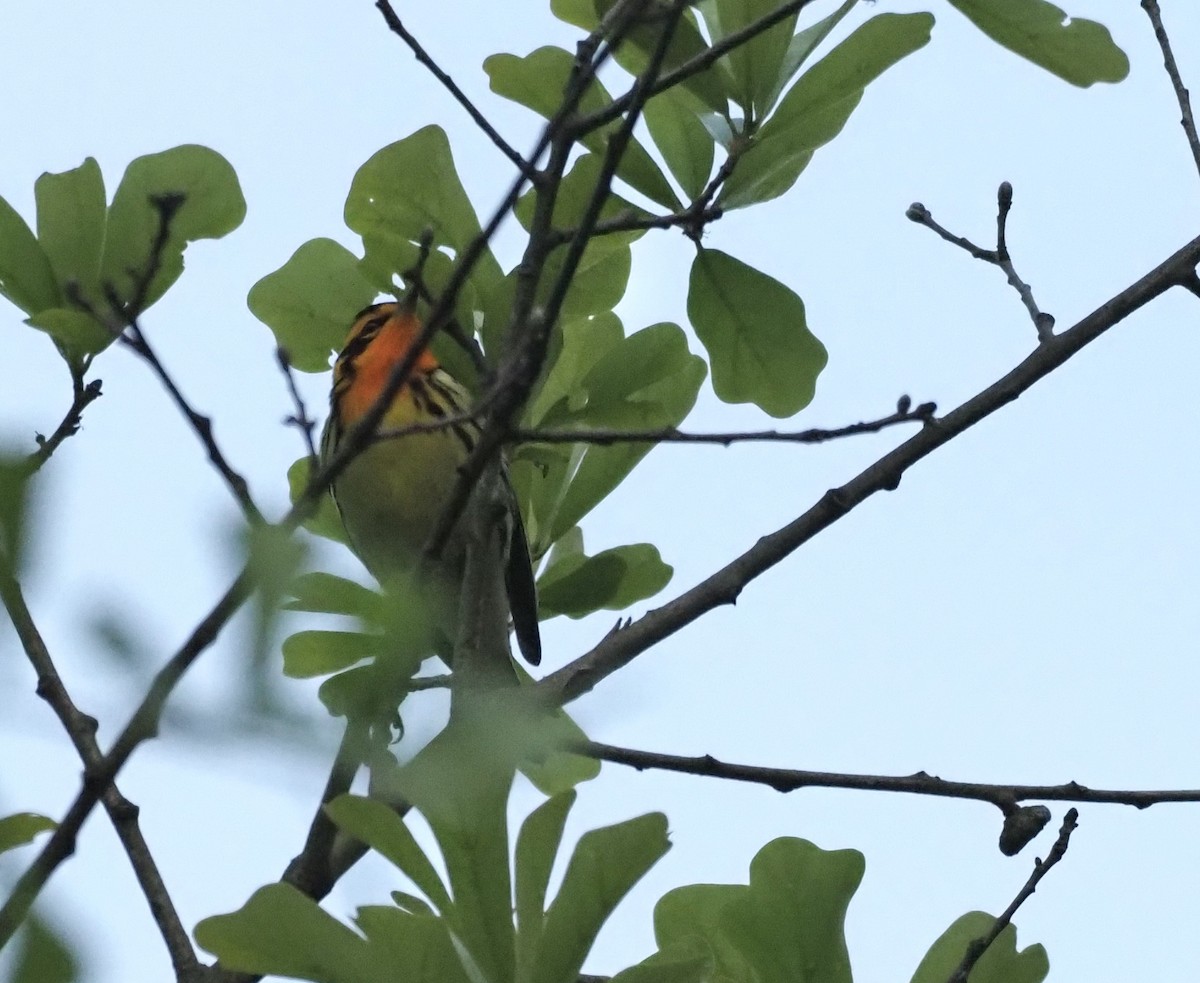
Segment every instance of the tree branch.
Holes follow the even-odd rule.
[[[948,983],[967,983],[970,972],[990,946],[1010,923],[1013,916],[1023,903],[1033,894],[1042,878],[1064,857],[1071,835],[1077,826],[1078,812],[1073,807],[1066,814],[1057,839],[1044,862],[1039,859],[1035,861],[1034,871],[1008,907],[996,920],[991,930],[982,938],[974,940],[968,947],[962,961],[949,978]]]
[[[1195,239],[1066,331],[1049,338],[1007,374],[945,416],[934,421],[839,488],[830,490],[813,506],[789,524],[761,538],[752,548],[688,591],[611,634],[589,652],[539,681],[538,686],[547,701],[560,705],[584,695],[606,677],[664,638],[670,636],[717,606],[734,602],[744,587],[877,492],[897,489],[904,473],[917,462],[1019,396],[1113,326],[1175,285],[1183,286],[1195,278],[1195,268],[1200,259],[1200,237]]]
[[[1182,80],[1161,15],[1157,0],[1141,0],[1141,6],[1146,12],[1150,20],[1164,59],[1164,66],[1170,79],[1181,113],[1181,125],[1186,135],[1195,165],[1200,173],[1200,135],[1198,135],[1190,101],[1189,93]]]
[[[101,395],[102,380],[95,379],[85,384],[83,379],[87,364],[79,369],[71,368],[73,392],[73,400],[67,412],[50,437],[46,438],[41,434],[36,434],[38,449],[27,457],[27,469],[29,474],[36,473],[54,453],[64,440],[73,435],[80,429],[83,411]]]
[[[1055,318],[1051,315],[1041,312],[1036,303],[1030,286],[1017,275],[1007,246],[1006,231],[1007,218],[1012,204],[1012,185],[1006,181],[1000,185],[997,194],[998,207],[997,218],[997,245],[995,250],[987,250],[979,247],[969,240],[951,233],[934,220],[928,209],[920,202],[912,203],[905,213],[911,221],[929,228],[942,238],[967,252],[975,258],[999,267],[1006,275],[1008,283],[1015,289],[1033,321],[1039,342],[1045,342],[1052,337]]]
[[[1007,814],[1019,803],[1025,801],[1061,801],[1127,805],[1142,809],[1158,804],[1200,802],[1200,789],[1156,790],[1116,790],[1088,788],[1073,781],[1058,785],[1018,785],[944,780],[923,771],[904,776],[868,775],[781,768],[724,762],[710,755],[684,756],[626,748],[593,741],[583,741],[570,746],[567,750],[599,760],[632,767],[640,771],[650,769],[764,785],[784,793],[810,788],[831,788],[866,791],[902,793],[979,801],[995,805]]]
[[[492,142],[514,165],[525,178],[536,183],[538,179],[538,173],[535,166],[521,156],[499,133],[446,72],[441,69],[404,25],[388,0],[376,0],[375,6],[382,14],[390,30],[402,39],[412,51],[418,62],[425,66],[467,113],[476,124]]]
[[[512,430],[506,439],[513,443],[586,443],[604,445],[623,443],[656,443],[719,444],[727,447],[738,442],[769,442],[815,444],[860,434],[875,433],[903,423],[931,423],[937,406],[930,401],[910,409],[907,397],[902,397],[896,412],[885,417],[832,429],[810,428],[802,431],[786,432],[772,430],[712,433],[684,432],[671,427],[647,430],[570,429],[554,429]]]
[[[124,849],[167,949],[178,980],[190,979],[199,971],[200,965],[140,828],[138,807],[123,796],[112,780],[100,787],[100,798]],[[104,758],[95,739],[96,720],[79,710],[69,695],[28,608],[18,582],[5,571],[0,570],[0,599],[8,612],[23,648],[37,675],[37,692],[49,705],[61,722],[88,772],[94,773],[102,769]],[[0,948],[5,936],[0,932]]]

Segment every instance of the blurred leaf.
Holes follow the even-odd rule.
[[[1088,87],[1097,82],[1115,83],[1124,80],[1129,72],[1129,61],[1123,50],[1114,43],[1108,29],[1097,22],[1072,16],[1045,0],[950,0],[951,4],[995,42],[1068,82],[1079,87]]]
[[[416,757],[389,776],[376,770],[376,782],[385,800],[396,795],[418,808],[433,830],[445,863],[455,910],[454,929],[470,958],[487,981],[511,981],[515,944],[507,831],[507,800],[514,773],[513,764],[528,710],[522,708],[515,694],[494,693],[494,702],[472,706],[471,712],[457,715]]]
[[[156,302],[184,270],[183,253],[189,243],[201,239],[222,237],[241,224],[247,208],[235,172],[226,159],[211,149],[196,145],[185,145],[135,159],[128,165],[108,211],[101,279],[111,283],[120,299],[132,299],[134,283],[147,272],[160,223],[159,213],[150,199],[167,195],[183,195],[183,202],[170,223],[168,240],[160,258],[158,270],[146,293],[145,308]]]
[[[538,716],[531,738],[526,738],[527,752],[519,762],[520,771],[544,795],[551,797],[570,791],[583,782],[593,780],[600,772],[601,763],[596,759],[557,749],[587,741],[587,735],[564,707],[557,707],[552,714]],[[515,666],[523,684],[531,684],[532,680],[521,666]]]
[[[38,240],[50,261],[58,284],[65,286],[73,281],[95,303],[103,303],[103,294],[98,290],[102,253],[104,248],[107,207],[103,177],[95,158],[88,157],[79,167],[62,173],[43,173],[35,183]]]
[[[453,905],[449,895],[433,865],[425,854],[400,816],[382,802],[360,796],[342,795],[327,804],[324,808],[329,817],[345,832],[366,844],[394,865],[414,883],[444,916],[453,913]]]
[[[721,60],[728,65],[732,81],[730,96],[751,119],[762,120],[769,111],[771,94],[778,91],[788,49],[798,17],[798,10],[774,26],[734,49]],[[779,6],[778,0],[712,0],[699,5],[711,35],[716,43],[774,12]]]
[[[1041,983],[1049,973],[1048,957],[1042,945],[1036,944],[1018,952],[1016,948],[1016,928],[1011,924],[1006,927],[974,966],[969,976],[969,983]],[[959,966],[970,944],[990,932],[996,920],[990,915],[976,911],[961,916],[942,934],[925,955],[912,978],[912,983],[945,983]]]
[[[284,599],[288,595],[297,571],[307,552],[304,544],[282,527],[269,524],[260,524],[238,533],[246,560],[246,568],[254,590],[252,599],[253,623],[250,653],[253,664],[264,668],[273,657],[275,633]]]
[[[18,939],[9,983],[72,983],[79,978],[79,962],[60,934],[50,925],[35,915],[30,915],[24,922]]]
[[[408,983],[474,983],[465,971],[444,921],[431,915],[415,914],[385,906],[368,906],[359,909],[355,920],[370,942],[376,963],[383,969],[387,980]]]
[[[483,62],[494,92],[532,110],[548,120],[558,111],[572,73],[575,57],[561,48],[546,45],[523,57],[507,54],[492,55]],[[671,211],[682,206],[656,163],[635,138],[630,140],[616,175],[647,197]],[[593,80],[579,101],[577,113],[583,117],[611,105],[612,99],[599,80]],[[618,119],[583,136],[580,141],[593,153],[603,154],[609,139],[621,125]]]
[[[658,549],[650,544],[635,544],[608,549],[589,558],[583,551],[581,533],[577,527],[559,539],[538,581],[539,617],[543,620],[562,614],[572,618],[581,618],[598,610],[621,610],[662,590],[670,580],[674,568],[662,561]]]
[[[14,814],[0,818],[0,854],[30,843],[38,834],[56,829],[58,824],[54,820],[39,814],[26,812]]]
[[[855,850],[823,851],[808,841],[784,836],[763,846],[750,865],[750,891],[730,901],[721,911],[720,920],[725,936],[737,947],[761,983],[782,983],[798,980],[819,980],[823,983],[851,983],[851,969],[844,934],[846,909],[861,880],[864,868],[863,856]]]
[[[576,978],[602,926],[621,899],[669,849],[666,817],[660,813],[651,813],[625,822],[587,832],[580,839],[571,857],[560,888],[546,915],[540,949],[531,978],[531,983],[559,983]]]
[[[755,979],[755,970],[747,958],[727,936],[722,922],[723,912],[730,903],[745,898],[751,890],[748,885],[695,884],[672,889],[656,903],[654,911],[655,938],[661,954],[699,956],[712,966],[716,978],[736,980]]]
[[[714,392],[726,403],[752,402],[776,418],[792,416],[813,399],[817,377],[827,362],[826,348],[807,330],[803,301],[789,287],[728,255],[715,250],[700,249],[693,263],[689,284],[688,311],[693,327],[709,354]]]
[[[284,605],[287,610],[344,615],[358,618],[368,625],[381,626],[385,620],[383,609],[387,602],[380,593],[352,580],[324,572],[307,572],[294,578],[288,588],[293,598]]]
[[[340,671],[379,654],[382,648],[381,636],[353,632],[318,630],[304,630],[291,635],[283,641],[282,647],[284,675],[294,678],[308,678]]]
[[[644,107],[644,116],[647,128],[673,176],[691,200],[698,198],[708,182],[714,159],[714,140],[690,101],[673,89],[662,92],[650,99]]]
[[[233,913],[206,918],[197,924],[193,935],[201,946],[218,957],[224,969],[250,973],[271,974],[327,983],[380,983],[389,978],[371,957],[368,942],[320,908],[314,901],[290,885],[278,883],[259,888],[242,908]]]
[[[303,522],[303,527],[311,533],[345,545],[347,541],[342,523],[332,496],[328,492],[321,494],[316,512]],[[293,463],[289,468],[287,476],[289,485],[290,500],[294,505],[307,486],[309,478],[309,459],[305,457]]]
[[[50,260],[25,221],[6,200],[0,197],[0,293],[28,315],[50,308],[57,307],[63,302]]]
[[[378,292],[360,271],[360,260],[334,240],[320,238],[303,243],[281,268],[259,280],[250,290],[246,301],[252,313],[273,331],[278,346],[286,350],[292,365],[301,372],[326,372],[330,366],[330,355],[344,344],[355,314],[372,303]]]
[[[518,927],[517,938],[517,980],[529,979],[539,951],[543,934],[546,895],[551,874],[560,847],[566,820],[576,798],[575,791],[568,791],[549,798],[526,818],[518,835],[514,857],[515,885],[515,907]]]
[[[29,532],[28,519],[31,476],[27,457],[22,454],[7,454],[0,450],[0,574],[16,577],[21,572],[27,549]]]
[[[863,24],[799,78],[752,140],[717,199],[725,208],[736,208],[773,199],[789,189],[811,159],[814,151],[837,136],[861,99],[867,85],[902,58],[927,44],[934,21],[929,13],[879,15]]]

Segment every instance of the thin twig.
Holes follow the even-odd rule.
[[[784,432],[772,430],[713,433],[684,432],[672,427],[645,430],[569,429],[552,429],[512,430],[506,439],[513,443],[584,443],[606,445],[621,443],[655,443],[718,444],[727,447],[738,442],[768,442],[814,444],[861,434],[875,433],[896,425],[908,423],[931,423],[937,404],[928,402],[909,410],[901,410],[882,418],[831,429],[812,428],[801,431]]]
[[[36,437],[38,450],[30,454],[27,460],[27,470],[30,475],[39,470],[67,438],[74,435],[81,427],[83,411],[101,395],[102,380],[95,379],[85,384],[83,378],[87,365],[79,369],[72,368],[73,400],[67,412],[52,434],[48,438],[39,433]]]
[[[568,750],[594,759],[625,765],[640,770],[652,769],[764,785],[783,793],[809,788],[831,788],[878,792],[891,792],[987,802],[1007,812],[1023,801],[1062,801],[1128,805],[1142,810],[1156,804],[1200,802],[1200,789],[1157,790],[1153,791],[1093,789],[1073,781],[1058,785],[1022,785],[943,780],[924,771],[902,776],[855,774],[782,768],[724,762],[710,755],[684,756],[626,748],[593,741],[582,741],[570,746]]]
[[[289,354],[283,347],[277,347],[276,352],[277,363],[284,376],[293,404],[294,412],[283,422],[300,430],[308,453],[310,474],[317,468],[319,456],[314,439],[316,423],[309,415],[305,404],[299,391]]]
[[[905,471],[946,443],[1012,401],[1119,322],[1173,287],[1189,283],[1200,260],[1199,236],[1067,330],[1038,346],[1030,355],[1001,378],[882,457],[844,485],[826,493],[814,506],[785,526],[760,538],[753,547],[685,593],[607,636],[589,652],[542,679],[537,686],[548,703],[561,704],[578,698],[650,647],[721,605],[734,603],[744,587],[876,493],[898,488]]]
[[[514,164],[524,177],[537,184],[538,173],[534,165],[524,159],[499,133],[446,72],[442,70],[412,34],[406,28],[388,0],[376,0],[375,6],[382,14],[390,30],[402,39],[412,51],[418,62],[425,66],[460,105],[498,149]]]
[[[1007,908],[997,919],[986,935],[971,942],[960,964],[948,979],[948,983],[966,983],[972,969],[990,946],[1010,923],[1013,916],[1021,906],[1035,891],[1040,881],[1064,856],[1068,847],[1071,835],[1077,826],[1078,812],[1073,808],[1066,812],[1058,837],[1045,860],[1036,860],[1032,874]]]
[[[619,214],[610,219],[597,221],[589,232],[592,239],[606,235],[634,231],[646,231],[658,229],[681,228],[692,238],[695,226],[701,227],[720,218],[724,213],[722,206],[709,206],[697,210],[690,206],[685,209],[664,215],[650,216],[628,211]],[[578,227],[555,229],[549,233],[551,241],[557,246],[571,241],[578,233]]]
[[[198,971],[199,962],[140,828],[138,808],[122,794],[111,779],[101,787],[100,798],[124,849],[170,956],[178,980],[183,981]],[[93,774],[102,769],[104,758],[95,738],[96,720],[79,710],[71,698],[27,606],[18,581],[0,569],[0,599],[8,612],[23,648],[37,675],[37,692],[50,706],[61,722],[85,766],[85,772]]]
[[[1011,184],[1006,181],[999,186],[997,194],[997,245],[995,250],[983,249],[966,238],[955,235],[936,222],[929,211],[923,204],[916,202],[909,206],[905,214],[910,220],[928,228],[947,241],[969,253],[972,257],[999,267],[1005,273],[1008,283],[1016,290],[1034,325],[1039,342],[1044,343],[1053,337],[1054,317],[1041,311],[1036,303],[1030,286],[1018,276],[1007,246],[1006,229],[1008,215],[1011,209],[1013,192]]]
[[[1181,125],[1186,135],[1195,165],[1200,173],[1200,141],[1190,101],[1189,93],[1182,80],[1161,15],[1157,0],[1142,0],[1141,5],[1146,12],[1150,20],[1164,59],[1164,65],[1175,93],[1181,112]]]

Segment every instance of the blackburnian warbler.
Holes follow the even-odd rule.
[[[419,591],[444,655],[450,655],[457,638],[470,515],[460,516],[437,561],[421,563],[422,552],[457,484],[459,470],[478,440],[479,426],[464,416],[472,403],[469,392],[442,368],[428,348],[417,359],[406,381],[391,402],[372,440],[334,482],[331,489],[351,547],[385,589],[398,586]],[[371,305],[357,315],[334,366],[330,416],[322,436],[321,455],[326,462],[332,457],[345,433],[370,410],[422,327],[419,318],[403,305],[391,302]],[[541,661],[533,569],[516,497],[504,473],[504,570],[487,571],[497,593],[505,593],[521,652],[532,665]],[[442,422],[453,417],[464,417],[437,430],[398,433],[413,424]],[[505,659],[510,651],[506,629],[494,645]],[[466,510],[482,507],[473,493]]]

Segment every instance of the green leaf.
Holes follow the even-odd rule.
[[[550,404],[539,396],[534,407],[542,416],[534,425],[549,427],[653,429],[677,426],[692,408],[706,371],[703,360],[688,351],[686,337],[678,325],[659,323],[618,341],[619,320],[564,323],[562,350],[544,384],[550,393],[566,393]],[[590,444],[522,447],[513,460],[512,477],[531,509],[527,527],[535,556],[543,555],[553,543],[605,498],[652,448],[648,443],[620,443],[609,446]]]
[[[481,225],[460,181],[447,137],[441,128],[431,124],[375,153],[356,173],[345,206],[345,224],[362,237],[366,254],[362,263],[379,288],[385,279],[403,275],[416,260],[415,244],[430,232],[434,248],[457,258],[481,235]],[[485,248],[472,269],[468,282],[481,299],[502,288],[503,272],[490,250]],[[494,322],[500,314],[495,306],[466,292],[459,299],[458,315],[469,331],[474,329],[474,309],[482,310]],[[429,287],[435,291],[450,271],[444,257],[428,263]],[[485,340],[499,339],[501,326],[486,322]]]
[[[669,849],[666,817],[660,813],[651,813],[625,822],[587,832],[580,839],[571,857],[559,891],[546,914],[542,943],[530,981],[534,983],[559,983],[576,978],[602,926],[621,899]]]
[[[260,524],[238,533],[244,552],[248,577],[254,589],[250,604],[252,619],[250,652],[253,665],[265,667],[273,663],[280,612],[300,565],[305,560],[307,543],[301,541],[290,531],[273,524]]]
[[[316,512],[303,522],[303,527],[311,533],[345,545],[347,541],[345,531],[332,496],[328,493],[323,493],[320,498]],[[307,486],[309,479],[309,459],[305,457],[298,460],[289,467],[287,475],[290,499],[294,505]]]
[[[783,89],[816,48],[821,44],[837,25],[856,5],[859,0],[846,0],[839,8],[816,23],[798,32],[791,38],[778,75],[776,86],[768,101],[772,107],[777,103]]]
[[[783,98],[775,112],[751,140],[717,199],[728,209],[773,199],[789,189],[810,161],[815,150],[837,136],[860,101],[867,85],[899,60],[928,43],[934,19],[929,13],[909,14],[881,14],[866,22],[799,78]]]
[[[117,336],[113,331],[99,323],[94,317],[78,309],[57,307],[42,310],[27,319],[25,323],[45,332],[52,337],[69,361],[76,363],[85,355],[100,352],[115,340]]]
[[[588,736],[564,708],[559,707],[552,714],[541,717],[528,742],[531,749],[519,763],[520,772],[543,794],[551,797],[570,791],[580,783],[594,779],[600,772],[600,762],[596,759],[556,749],[585,742]],[[519,665],[518,673],[523,683],[533,682]]]
[[[128,165],[108,212],[101,280],[111,283],[119,299],[132,299],[135,282],[147,273],[161,221],[152,198],[180,194],[184,201],[170,222],[168,239],[160,257],[158,269],[146,293],[144,308],[156,302],[184,270],[183,253],[189,243],[201,239],[220,238],[239,226],[245,215],[246,204],[233,168],[219,153],[202,146],[186,145],[135,159]]]
[[[385,623],[384,608],[387,603],[381,594],[355,581],[325,572],[314,571],[302,574],[293,579],[289,587],[292,599],[283,606],[288,610],[343,615],[358,618],[368,625],[379,626]]]
[[[702,248],[694,259],[689,283],[688,312],[695,331],[709,353],[714,391],[723,401],[731,403],[752,402],[776,418],[794,415],[813,399],[817,377],[827,362],[826,348],[808,331],[802,299],[784,284],[722,252]]]
[[[225,970],[294,977],[324,983],[380,983],[389,977],[384,975],[371,957],[367,941],[324,911],[311,899],[290,885],[279,883],[259,888],[241,909],[233,913],[206,918],[195,927],[195,938],[202,947],[217,956]]]
[[[81,291],[95,302],[103,302],[103,295],[98,289],[107,211],[103,178],[96,159],[89,157],[78,168],[57,174],[43,173],[35,184],[38,240],[50,260],[57,282],[64,286],[74,281]]]
[[[828,983],[851,983],[851,969],[844,934],[846,909],[861,880],[864,868],[863,856],[855,850],[823,851],[808,841],[783,836],[763,846],[750,865],[750,891],[723,907],[720,917],[723,932],[753,969],[753,978],[764,983],[794,983],[801,980]]]
[[[1129,75],[1129,61],[1123,50],[1114,43],[1108,29],[1097,22],[1072,16],[1045,0],[950,0],[951,4],[995,42],[1068,82],[1079,87],[1088,87],[1097,82],[1119,83]]]
[[[319,238],[303,243],[281,268],[259,280],[249,291],[247,303],[252,313],[273,331],[278,346],[287,351],[291,364],[298,370],[308,372],[328,372],[331,354],[343,345],[355,314],[373,302],[378,293],[377,288],[363,276],[358,258],[334,240]]]
[[[1044,946],[1036,944],[1018,952],[1016,948],[1016,928],[1011,924],[1006,927],[974,966],[969,976],[969,983],[1041,983],[1049,973],[1049,962]],[[912,978],[912,983],[944,983],[959,966],[970,944],[990,932],[996,920],[983,912],[971,912],[960,917],[938,939],[923,958]]]
[[[414,883],[443,915],[449,915],[453,910],[451,899],[433,865],[417,843],[411,832],[401,818],[384,803],[363,796],[341,795],[323,808],[339,828],[363,842],[392,863]]]
[[[559,539],[538,582],[539,617],[543,620],[562,614],[577,619],[602,609],[620,610],[656,594],[668,584],[674,569],[662,561],[658,549],[650,544],[635,544],[608,549],[589,558],[583,551],[582,534],[576,527]]]
[[[34,914],[25,920],[16,946],[15,958],[12,964],[12,975],[7,978],[10,983],[72,983],[79,978],[79,965],[77,959],[60,934],[51,926]]]
[[[383,979],[408,983],[472,983],[456,950],[445,921],[428,914],[416,914],[385,906],[359,907],[355,920],[370,942],[374,960],[379,967]]]
[[[6,200],[0,197],[0,293],[28,315],[61,305],[63,300],[50,260],[25,221]]]
[[[695,200],[703,191],[711,174],[714,158],[714,140],[690,102],[673,88],[655,96],[644,106],[644,118],[651,136],[666,162],[671,173],[690,199]]]
[[[540,948],[544,928],[545,900],[552,869],[560,847],[566,820],[576,798],[575,791],[568,791],[551,797],[526,818],[518,835],[514,857],[515,881],[515,905],[518,929],[517,936],[517,979],[528,980]]]
[[[0,818],[0,854],[30,843],[38,834],[56,829],[58,824],[54,820],[39,814],[26,812],[14,814]]]
[[[304,630],[290,636],[282,642],[283,665],[284,675],[294,678],[308,678],[324,675],[346,669],[365,659],[379,655],[383,647],[379,636],[355,632],[316,630]]]
[[[659,952],[652,955],[640,963],[619,972],[612,978],[611,983],[704,983],[721,978],[714,976],[711,960],[702,955]]]
[[[725,908],[734,901],[744,901],[751,889],[746,885],[696,884],[674,889],[663,896],[655,905],[654,914],[655,939],[662,955],[671,954],[701,957],[712,966],[715,977],[734,980],[755,978],[753,966],[733,942],[726,936],[722,919]]]
[[[738,46],[722,59],[728,64],[732,81],[731,97],[751,120],[762,120],[771,109],[770,96],[778,90],[788,48],[798,17],[798,10],[744,44]],[[713,0],[700,6],[714,43],[739,31],[775,11],[779,7],[778,0]]]
[[[547,46],[538,49],[523,58],[509,54],[497,54],[485,59],[484,66],[494,92],[532,110],[548,120],[558,111],[574,65],[574,57],[562,48]],[[650,199],[672,211],[680,208],[681,204],[658,166],[636,139],[631,138],[616,175]],[[596,79],[588,87],[578,105],[578,114],[584,116],[607,107],[613,101],[601,83]],[[609,139],[621,125],[618,119],[583,136],[580,141],[592,153],[603,154]]]

